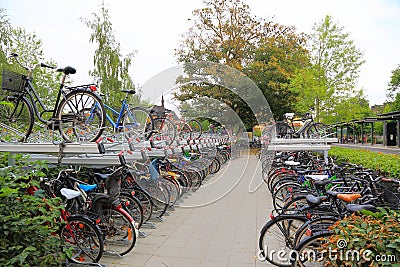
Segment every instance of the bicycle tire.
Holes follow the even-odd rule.
[[[212,158],[212,166],[213,166],[211,174],[214,174],[220,171],[221,167],[221,162],[216,158]]]
[[[156,187],[149,190],[153,191],[150,195],[154,204],[153,211],[153,216],[160,218],[165,214],[169,206],[170,202],[170,194],[166,186],[161,183]]]
[[[33,109],[29,101],[25,96],[21,95],[17,95],[13,96],[5,96],[0,102],[0,142],[22,142],[26,141],[30,134],[31,134],[34,122],[34,116]]]
[[[297,229],[301,227],[307,220],[304,216],[292,215],[281,215],[267,222],[262,229],[260,233],[259,242],[259,246],[260,254],[264,259],[273,264],[277,266],[283,267],[287,267],[291,266],[289,259],[284,259],[278,256],[278,252],[283,251],[288,255],[294,247],[293,242]]]
[[[128,140],[135,137],[144,137],[145,141],[149,139],[153,133],[154,127],[154,120],[150,114],[148,110],[142,107],[133,107],[126,111],[123,116],[122,121],[123,129],[125,138]]]
[[[120,194],[120,198],[122,202],[126,206],[127,210],[132,217],[138,225],[137,229],[140,229],[143,223],[144,219],[143,208],[141,203],[139,199],[131,194],[127,192],[122,191]]]
[[[169,146],[173,143],[176,137],[176,127],[174,123],[170,120],[167,118],[155,118],[154,121],[154,132],[152,136],[154,140],[159,141],[165,141],[165,145]]]
[[[153,213],[153,208],[154,204],[150,195],[144,190],[139,187],[135,187],[133,190],[135,191],[135,198],[136,196],[139,200],[142,206],[143,212],[143,218],[144,222],[145,222],[149,221]]]
[[[71,247],[73,250],[72,256],[67,259],[72,262],[84,264],[85,263],[94,263],[98,262],[101,258],[104,252],[104,243],[101,230],[92,220],[84,216],[80,215],[72,215],[67,218],[67,222],[60,227],[59,234],[61,239],[67,247]],[[95,252],[93,254],[86,251],[81,251],[86,249],[90,250]],[[81,248],[84,244],[85,248]]]
[[[328,227],[332,226],[332,225],[340,219],[336,217],[330,216],[323,216],[321,217],[313,218],[302,225],[298,230],[295,236],[294,241],[294,246],[297,246],[308,237],[306,233],[310,230],[312,235],[313,234],[328,230]]]
[[[200,138],[203,132],[201,123],[197,120],[195,119],[191,119],[185,123],[190,126],[191,130],[191,138],[196,139]]]
[[[309,138],[323,138],[327,137],[327,130],[325,129],[329,128],[325,124],[317,122],[313,122],[315,123],[310,124],[307,129],[306,132],[306,137]]]
[[[128,253],[132,250],[136,243],[137,236],[136,229],[133,223],[132,217],[128,214],[126,212],[124,213],[116,208],[111,207],[103,206],[101,212],[101,225],[100,227],[104,235],[105,251],[109,253],[116,254],[122,256]]]
[[[291,254],[292,262],[291,267],[302,267],[311,266],[315,267],[316,262],[318,262],[319,266],[324,266],[325,263],[323,259],[319,254],[321,251],[322,244],[327,242],[326,238],[332,235],[333,233],[329,231],[323,231],[309,237],[302,241],[299,245],[295,247],[293,251],[294,251],[296,255]],[[314,259],[312,259],[308,256],[314,255]],[[311,263],[311,265],[307,265],[307,261]],[[311,250],[314,252],[309,252]]]
[[[282,209],[286,200],[291,196],[295,188],[301,188],[300,184],[296,182],[288,182],[286,183],[281,185],[277,188],[274,191],[272,195],[273,205],[274,209]]]
[[[192,130],[189,124],[188,123],[184,123],[180,128],[179,133],[179,138],[183,140],[188,140],[192,139]]]
[[[56,117],[60,121],[59,130],[64,140],[68,142],[77,141],[87,141],[92,142],[97,140],[101,135],[105,128],[106,114],[104,104],[98,95],[90,91],[84,90],[74,90],[67,94],[63,100],[59,104]]]
[[[169,194],[169,206],[172,206],[176,204],[176,203],[179,199],[180,198],[181,190],[178,182],[175,181],[174,178],[167,177],[163,177],[161,180],[163,184],[164,185],[165,185],[168,190]]]

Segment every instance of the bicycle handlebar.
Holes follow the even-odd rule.
[[[56,69],[56,67],[54,66],[49,65],[45,63],[40,63],[36,64],[32,69],[31,67],[22,65],[22,64],[18,59],[18,54],[16,53],[10,53],[12,54],[8,57],[11,58],[13,58],[21,67],[28,71],[28,78],[32,72],[37,66],[51,69]],[[57,72],[62,72],[66,75],[70,74],[74,74],[76,73],[76,69],[72,67],[68,66],[66,67],[57,69]]]

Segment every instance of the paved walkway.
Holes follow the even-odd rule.
[[[260,230],[269,216],[272,206],[271,198],[267,193],[266,188],[263,184],[255,193],[250,194],[248,189],[253,177],[260,181],[261,174],[259,162],[254,156],[250,155],[232,161],[227,165],[214,177],[210,178],[204,186],[181,202],[179,207],[170,212],[170,216],[166,216],[164,222],[155,222],[157,229],[142,229],[148,236],[138,240],[133,252],[122,258],[104,255],[100,263],[106,266],[143,266],[148,267],[183,266],[188,267],[208,266],[213,267],[226,266],[239,267],[262,266],[272,266],[266,263],[258,261],[256,256],[258,249],[258,237]],[[200,204],[204,204],[199,207],[192,207]],[[231,191],[224,195],[232,187]],[[219,200],[214,201],[219,196]]]

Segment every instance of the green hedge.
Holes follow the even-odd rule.
[[[27,194],[26,190],[31,186],[40,186],[37,177],[45,175],[40,169],[47,167],[41,163],[33,169],[20,166],[8,168],[4,166],[9,154],[5,153],[0,155],[0,249],[0,266],[60,266],[65,260],[68,252],[64,249],[61,241],[56,232],[59,227],[59,222],[55,220],[60,216],[60,212],[59,199],[44,199],[40,196],[35,196]]]
[[[331,228],[333,235],[327,239],[327,243],[323,245],[322,250],[331,252],[326,259],[325,267],[344,266],[359,266],[364,267],[381,266],[400,267],[400,212],[381,209],[380,212],[374,213],[367,211],[362,211],[363,215],[353,215],[337,222]]]
[[[380,152],[374,152],[362,149],[356,149],[337,147],[333,146],[329,151],[329,155],[335,157],[340,162],[348,162],[356,164],[360,164],[365,167],[373,170],[380,171],[384,175],[394,178],[400,178],[400,156],[392,154],[384,154]]]

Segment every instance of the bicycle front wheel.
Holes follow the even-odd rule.
[[[154,128],[154,123],[153,119],[150,114],[147,110],[141,107],[133,107],[126,111],[122,119],[124,135],[127,140],[138,137],[143,137],[146,141],[150,137]]]
[[[281,215],[272,220],[267,222],[262,229],[260,234],[259,241],[260,256],[264,259],[277,266],[286,267],[292,266],[289,258],[294,247],[294,241],[295,235],[297,231],[307,220],[305,217],[293,215]]]
[[[90,141],[88,142],[96,141],[101,135],[105,127],[105,109],[101,99],[94,93],[90,91],[75,90],[66,95],[66,96],[61,102],[57,111],[57,119],[61,122],[59,126],[59,130],[64,140],[68,142],[77,141]]]
[[[102,206],[102,226],[101,228],[105,236],[104,240],[105,246],[105,251],[122,256],[128,253],[132,250],[135,245],[137,236],[136,235],[136,230],[133,224],[125,214],[116,209]]]
[[[190,126],[192,134],[192,138],[197,139],[201,137],[202,133],[202,127],[201,123],[197,120],[196,119],[192,119],[190,120],[186,123]]]
[[[104,250],[104,244],[101,231],[90,219],[82,216],[70,216],[68,219],[67,224],[63,225],[60,230],[60,237],[66,247],[72,248],[72,253],[68,260],[78,263],[87,263],[98,262],[101,258],[103,254]]]
[[[32,108],[29,102],[25,97],[21,96],[7,96],[2,98],[0,102],[0,141],[5,142],[21,142],[26,141],[32,130],[34,122],[34,116]]]
[[[174,123],[170,120],[166,118],[158,118],[154,119],[154,128],[155,134],[154,132],[153,138],[157,141],[164,141],[167,146],[171,145],[175,139],[176,135],[176,127]]]
[[[192,130],[189,124],[185,123],[181,127],[179,131],[179,138],[185,140],[190,140],[192,137]]]
[[[308,127],[306,134],[307,138],[324,138],[328,136],[327,126],[326,125],[322,123],[317,122],[312,124]]]

